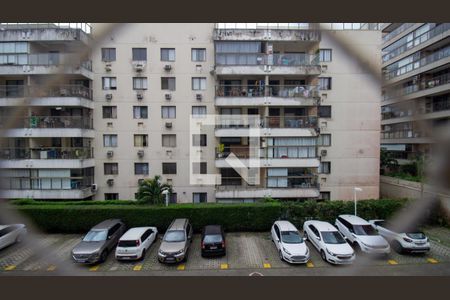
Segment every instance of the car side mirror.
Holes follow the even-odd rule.
[[[321,239],[322,238],[318,236],[317,238],[320,242]]]
[[[303,241],[307,241],[307,238],[305,237],[303,237]]]
[[[107,239],[110,240],[111,240],[112,236],[108,236]]]

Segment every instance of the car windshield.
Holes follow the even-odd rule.
[[[204,239],[204,243],[221,243],[222,241],[222,236],[219,234],[216,234],[212,235],[205,235]]]
[[[83,241],[88,242],[92,242],[105,241],[107,238],[107,231],[105,230],[91,230],[83,239]]]
[[[282,231],[281,234],[281,239],[283,243],[292,244],[303,243],[303,240],[298,231]]]
[[[413,239],[425,239],[426,237],[424,233],[417,231],[416,232],[408,233],[406,233],[407,236]]]
[[[346,242],[343,238],[339,232],[335,231],[326,231],[328,232],[323,231],[321,232],[323,239],[324,243],[329,244],[345,244]]]
[[[180,242],[185,241],[185,236],[184,231],[180,230],[176,230],[172,231],[169,231],[165,234],[164,239],[165,242]]]
[[[354,231],[356,235],[364,235],[373,236],[378,235],[378,234],[373,228],[371,225],[353,225]]]

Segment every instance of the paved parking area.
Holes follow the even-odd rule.
[[[194,271],[199,274],[212,271],[220,272],[228,270],[259,270],[264,271],[275,270],[286,271],[295,275],[296,270],[302,271],[320,268],[326,268],[332,270],[338,268],[349,268],[349,266],[333,266],[321,259],[319,254],[311,244],[307,242],[311,252],[311,258],[307,265],[291,265],[280,260],[275,247],[268,233],[227,233],[227,256],[215,258],[202,258],[200,254],[200,235],[194,235],[187,262],[176,265],[167,265],[157,262],[157,253],[160,242],[158,238],[152,246],[143,261],[131,262],[120,262],[115,259],[112,252],[105,263],[93,266],[74,264],[71,259],[70,254],[71,249],[80,241],[81,235],[62,235],[58,234],[41,236],[38,246],[51,251],[44,251],[44,255],[37,257],[30,246],[25,243],[14,245],[0,251],[0,275],[11,274],[18,272],[30,275],[41,273],[56,274],[63,269],[67,272],[63,275],[80,274],[88,275],[98,273],[109,275],[131,273],[165,274],[180,275],[184,272]],[[392,267],[409,265],[419,267],[430,264],[450,264],[450,248],[432,241],[432,248],[430,252],[424,255],[401,255],[393,252],[386,257],[370,258],[358,256],[353,266],[367,266]]]

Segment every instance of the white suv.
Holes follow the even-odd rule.
[[[273,225],[271,229],[271,235],[272,239],[276,246],[281,260],[284,260],[290,263],[307,263],[309,259],[310,255],[309,250],[306,244],[297,229],[294,225],[287,221],[276,221]]]
[[[116,259],[121,260],[133,260],[144,259],[146,253],[152,244],[155,240],[158,232],[156,227],[136,227],[128,230],[119,240],[117,248],[115,253]]]
[[[360,250],[366,253],[375,254],[386,254],[390,253],[390,247],[387,241],[380,235],[376,231],[369,222],[357,216],[351,215],[339,215],[337,219],[335,224],[338,229],[343,235],[356,249],[356,250]]]

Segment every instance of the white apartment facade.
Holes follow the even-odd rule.
[[[101,42],[90,50],[92,73],[89,82],[93,101],[88,101],[93,124],[88,136],[95,175],[87,199],[134,199],[141,179],[161,175],[163,181],[173,184],[172,202],[251,202],[267,197],[289,200],[318,199],[352,199],[355,186],[362,188],[358,198],[379,198],[380,85],[371,74],[340,46],[337,40],[347,40],[355,50],[364,52],[367,58],[364,63],[380,70],[381,31],[365,28],[339,28],[321,33],[315,24],[223,24],[166,24],[124,24],[104,37]],[[258,117],[259,122],[244,124],[228,123],[202,127],[202,135],[193,137],[190,132],[191,115],[201,120],[204,115],[238,115],[242,117]],[[248,166],[251,152],[260,159],[259,182],[248,184],[225,159],[232,153]],[[213,184],[191,183],[190,172],[201,174],[220,174],[222,179]],[[14,189],[10,186],[2,190],[8,198],[39,196],[33,189]],[[191,165],[190,152],[192,144],[199,148],[202,164]],[[258,146],[254,150],[249,142],[249,128],[259,129]],[[9,161],[8,169],[29,168],[20,158]],[[51,164],[61,166],[61,158],[53,160],[43,157],[39,161],[45,168]],[[104,24],[93,24],[92,39],[99,39],[95,35]],[[65,195],[60,193],[61,198],[86,198]],[[89,160],[83,157],[82,164]]]

